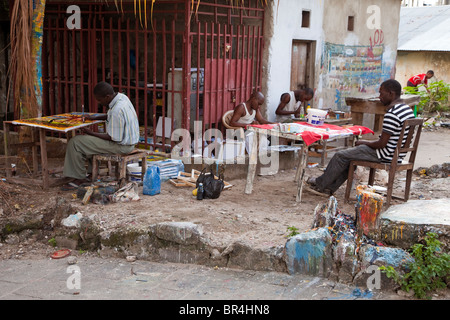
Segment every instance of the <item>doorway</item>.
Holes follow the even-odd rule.
[[[310,88],[314,88],[314,68],[315,60],[314,62],[315,48],[316,45],[315,41],[293,40],[292,46],[291,65],[291,78],[290,91],[294,90],[301,89],[309,87]]]

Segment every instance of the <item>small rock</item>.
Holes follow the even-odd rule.
[[[137,256],[127,256],[126,259],[128,262],[135,262],[137,258],[135,257]]]
[[[11,234],[7,236],[5,241],[6,243],[11,245],[18,244],[19,244],[20,240],[18,235],[16,234]]]
[[[216,260],[221,258],[222,257],[220,253],[217,249],[213,249],[211,253],[211,256],[212,260]]]
[[[77,263],[77,258],[73,256],[69,256],[67,260],[67,262],[69,265],[73,265]]]
[[[414,296],[414,292],[415,291],[411,290],[408,292],[402,290],[398,290],[397,293],[399,296],[404,297],[412,297]]]

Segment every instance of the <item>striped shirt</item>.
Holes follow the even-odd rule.
[[[392,161],[394,153],[395,152],[403,124],[405,120],[414,118],[414,114],[412,110],[408,105],[404,104],[396,104],[388,110],[384,117],[382,130],[390,135],[387,145],[383,148],[377,149],[377,155],[381,162],[385,163],[389,163]],[[405,131],[402,143],[402,145],[406,142],[406,138],[410,128],[406,128]],[[402,161],[406,154],[404,153],[399,155],[398,162]]]
[[[138,143],[139,139],[139,124],[137,115],[133,105],[127,96],[121,93],[118,93],[109,105],[109,109],[107,113],[106,127],[106,131],[111,137],[114,142],[123,145],[134,145]]]

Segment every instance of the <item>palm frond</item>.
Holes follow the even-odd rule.
[[[21,117],[32,117],[37,115],[37,102],[35,88],[35,80],[36,68],[32,67],[33,61],[32,44],[31,46],[32,36],[33,0],[24,0],[22,1],[14,1],[11,16],[11,29],[10,36],[12,45],[11,48],[11,60],[9,72],[13,81],[12,82],[15,88],[14,92],[15,106],[14,105],[15,114]]]

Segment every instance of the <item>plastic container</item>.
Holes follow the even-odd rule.
[[[140,182],[141,180],[140,175],[141,177],[142,170],[142,166],[139,165],[139,163],[132,163],[127,165],[127,171],[129,175],[129,181],[133,181]]]
[[[327,111],[325,110],[316,109],[312,108],[309,108],[307,116],[307,123],[314,125],[318,125],[319,126],[323,125],[327,114]]]
[[[160,168],[156,166],[150,166],[152,167],[148,167],[144,177],[143,186],[143,194],[146,195],[151,195],[151,196],[159,194],[161,190],[161,185]]]
[[[197,190],[197,200],[203,200],[203,192],[204,194],[203,184],[201,183],[200,182]]]

